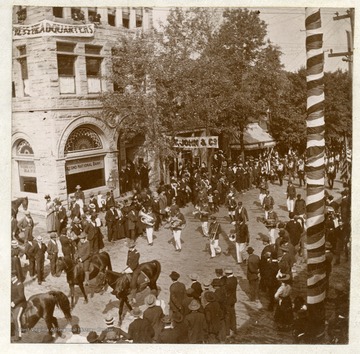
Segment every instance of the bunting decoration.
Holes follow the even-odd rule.
[[[341,178],[340,176],[341,181],[346,182],[348,182],[351,177],[351,170],[352,156],[352,152],[348,145],[348,140],[346,136],[344,136],[344,145],[343,143],[344,149],[342,159],[341,174]]]
[[[307,83],[307,118],[306,122],[307,130],[306,166],[307,184],[307,251],[308,255],[307,264],[307,300],[311,326],[311,332],[314,342],[320,342],[324,336],[325,328],[325,307],[324,302],[326,294],[325,249],[324,212],[325,170],[324,162],[325,144],[324,95],[323,68],[324,64],[323,41],[323,35],[321,25],[320,8],[306,8],[305,12],[307,69],[306,79]]]

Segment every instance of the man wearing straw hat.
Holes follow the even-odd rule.
[[[113,343],[118,341],[119,339],[124,338],[128,338],[127,334],[119,328],[114,325],[115,320],[111,313],[109,313],[105,316],[104,320],[106,324],[107,328],[103,330],[97,339],[97,342],[102,343]]]

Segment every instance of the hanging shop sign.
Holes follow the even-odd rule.
[[[66,162],[66,167],[65,167],[67,175],[71,174],[75,174],[88,171],[102,169],[104,168],[104,161],[103,157],[94,157],[92,158],[81,159],[77,160],[71,161]]]
[[[34,37],[45,36],[60,36],[83,37],[90,37],[94,36],[94,24],[83,24],[79,25],[71,24],[58,23],[47,20],[42,21],[34,24],[28,25],[13,25],[13,39],[17,39]]]
[[[18,161],[19,171],[19,175],[22,177],[36,177],[36,172],[35,163],[32,161]]]
[[[174,138],[175,142],[174,143],[174,147],[185,149],[206,148],[218,148],[218,136],[214,136],[192,137],[184,137],[178,136]]]

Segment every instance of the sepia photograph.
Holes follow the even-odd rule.
[[[6,281],[10,298],[2,297],[11,314],[4,319],[10,351],[20,349],[22,344],[92,344],[103,343],[133,345],[190,344],[217,344],[223,347],[246,344],[297,345],[349,345],[351,270],[354,261],[352,242],[353,156],[353,92],[355,7],[335,2],[331,7],[315,1],[309,7],[292,5],[255,7],[221,3],[197,6],[111,6],[89,0],[88,5],[22,4],[11,5],[11,129],[9,165],[12,179],[5,185],[11,195],[11,233],[7,265],[12,275]]]

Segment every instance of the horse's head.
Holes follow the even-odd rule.
[[[22,328],[26,329],[30,329],[34,327],[38,321],[39,321],[40,317],[38,313],[38,309],[33,305],[32,301],[28,301],[27,305],[21,317],[21,322]]]
[[[116,296],[119,294],[125,294],[129,291],[130,287],[130,280],[126,274],[119,273],[107,270],[105,273],[105,278],[108,285],[114,290],[113,292]]]
[[[24,197],[21,204],[24,210],[26,211],[28,208],[28,197]]]

